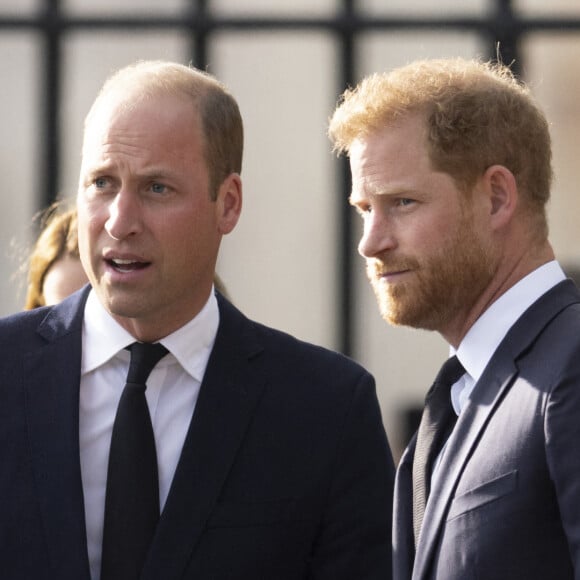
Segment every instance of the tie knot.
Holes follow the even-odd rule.
[[[158,343],[144,343],[136,342],[127,347],[131,353],[131,359],[127,379],[127,383],[131,383],[145,385],[148,377],[152,370],[162,357],[163,358],[169,351],[162,345]]]
[[[459,380],[462,375],[465,374],[465,370],[463,366],[456,356],[453,356],[446,361],[442,366],[435,380],[435,383],[449,387]]]

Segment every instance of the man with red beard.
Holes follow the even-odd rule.
[[[374,74],[344,94],[330,122],[329,133],[337,151],[349,155],[352,175],[351,202],[364,221],[359,247],[383,317],[388,323],[438,331],[450,345],[451,357],[428,394],[419,429],[401,459],[396,478],[393,541],[394,580],[580,579],[580,392],[580,294],[556,261],[548,238],[545,208],[552,179],[550,138],[547,121],[528,91],[505,66],[460,59],[419,61],[386,74]]]

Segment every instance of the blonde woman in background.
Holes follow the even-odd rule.
[[[78,247],[76,208],[72,208],[64,210],[61,204],[57,202],[49,207],[42,218],[42,230],[31,252],[28,263],[27,290],[24,308],[28,310],[42,306],[56,304],[86,284],[88,280],[80,261]]]

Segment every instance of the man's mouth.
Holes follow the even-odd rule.
[[[145,262],[128,259],[123,259],[115,258],[113,259],[108,259],[107,262],[109,265],[117,271],[123,273],[127,273],[142,269],[148,266],[151,262]]]
[[[386,282],[390,282],[396,280],[401,276],[410,272],[406,268],[401,270],[395,270],[383,271],[379,272],[377,276],[378,280],[382,280]]]

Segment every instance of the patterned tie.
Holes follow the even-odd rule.
[[[135,580],[139,578],[159,517],[159,497],[157,463],[154,435],[145,395],[146,381],[152,369],[168,351],[161,344],[134,343],[129,347],[131,359],[126,383],[118,406],[112,433],[107,480],[103,542],[101,580]]]
[[[437,376],[433,385],[427,394],[418,432],[413,465],[413,522],[415,541],[415,545],[417,545],[423,521],[426,504],[430,489],[431,472],[433,461],[441,449],[446,438],[454,426],[457,416],[451,405],[450,387],[466,372],[456,356],[450,358],[444,363]]]

